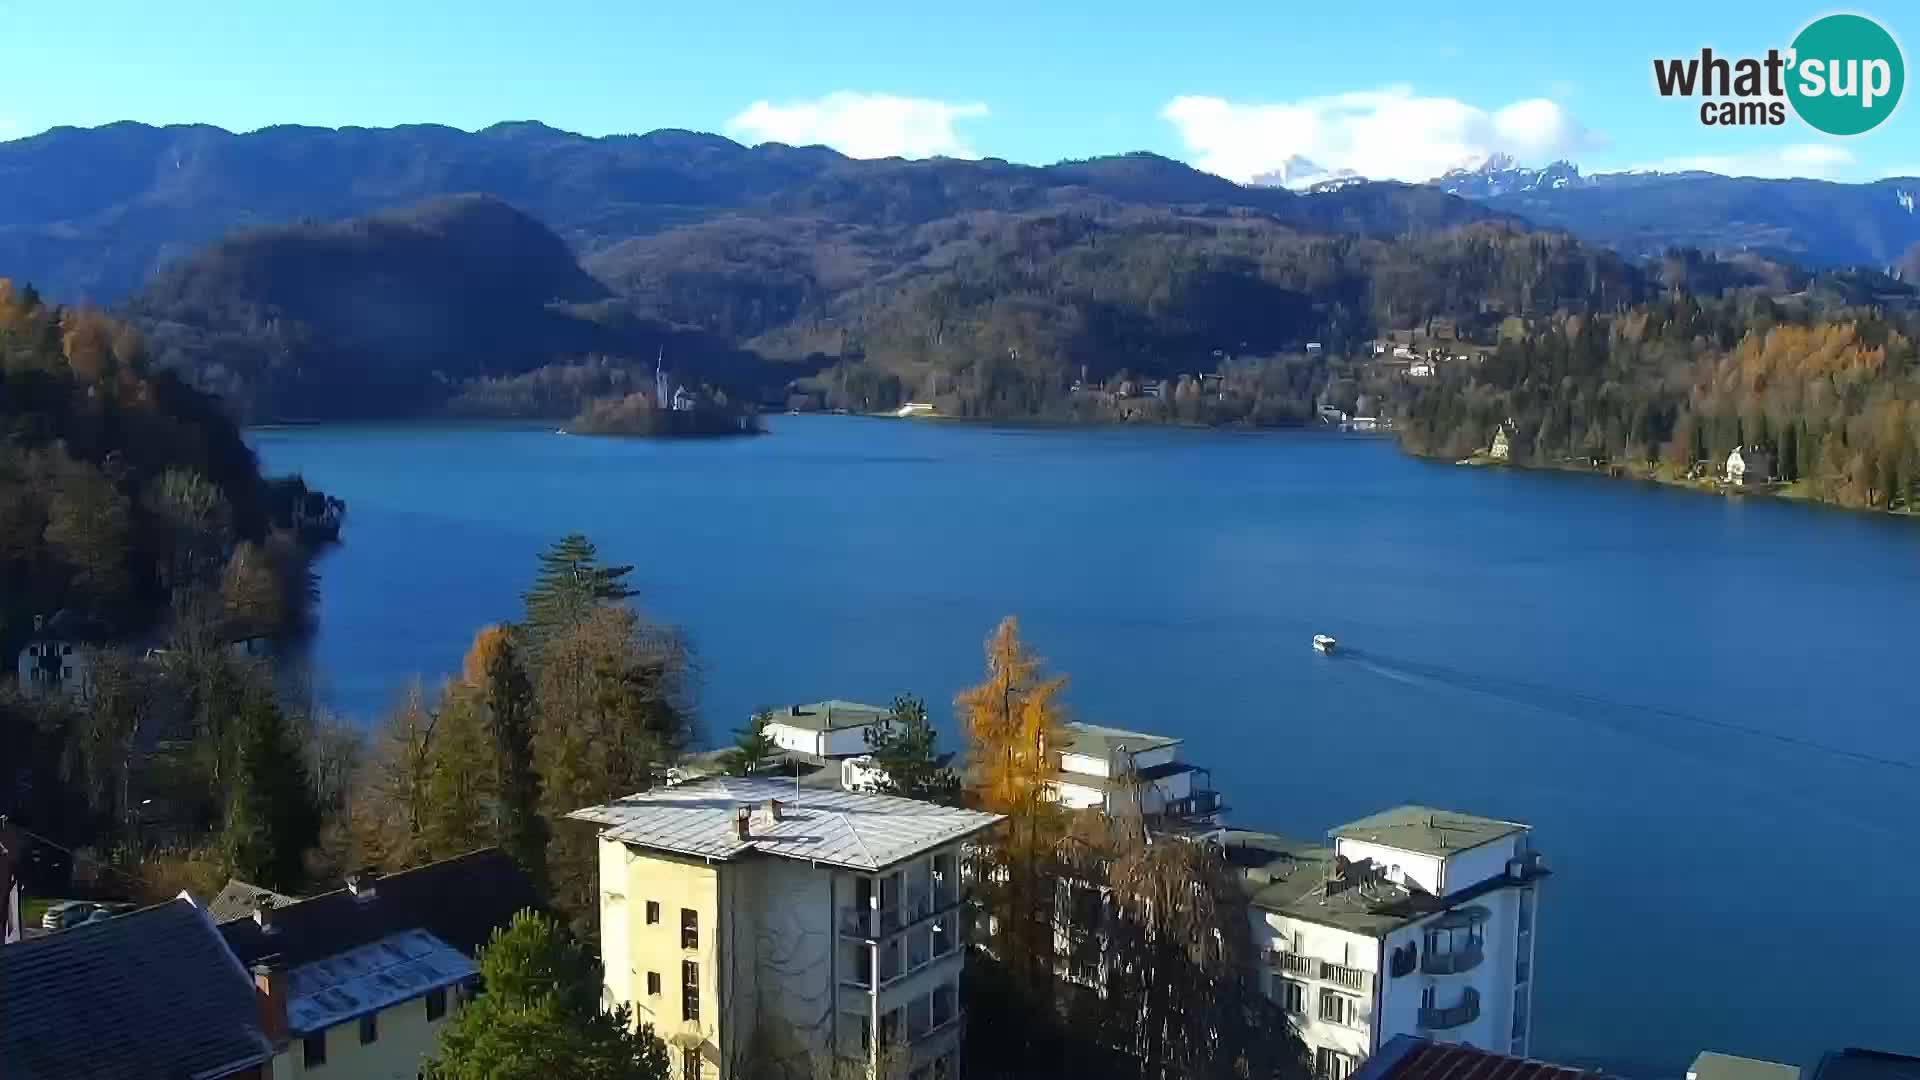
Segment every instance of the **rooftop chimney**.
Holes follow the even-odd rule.
[[[776,799],[769,799],[766,803],[766,809],[769,819],[773,822],[778,822],[782,820],[782,805],[780,801]]]
[[[258,1009],[263,1031],[276,1048],[286,1041],[288,1032],[286,992],[286,975],[277,953],[260,958],[252,967]]]
[[[374,870],[363,870],[347,876],[346,887],[357,901],[370,901],[376,897],[376,884],[380,874]]]
[[[272,897],[264,896],[258,896],[256,900],[252,916],[257,925],[265,932],[271,933],[275,929],[272,915],[275,902]]]
[[[746,806],[741,806],[736,809],[735,822],[735,832],[738,839],[744,841],[750,839],[750,808]]]

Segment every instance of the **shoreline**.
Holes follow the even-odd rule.
[[[1803,481],[1787,483],[1771,482],[1764,486],[1746,487],[1732,485],[1717,479],[1675,477],[1656,467],[1622,465],[1598,467],[1570,462],[1530,465],[1501,461],[1480,452],[1452,463],[1456,466],[1542,473],[1567,473],[1613,480],[1623,480],[1728,499],[1745,498],[1767,499],[1859,515],[1898,518],[1920,518],[1920,512],[1911,507],[1893,508],[1853,507],[1816,497],[1808,492]],[[1444,461],[1440,456],[1414,454],[1429,460]]]

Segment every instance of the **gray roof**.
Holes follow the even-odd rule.
[[[1114,751],[1122,747],[1128,752],[1135,754],[1180,744],[1181,740],[1177,738],[1079,722],[1069,722],[1060,724],[1064,737],[1059,750],[1109,761]]]
[[[1326,896],[1321,888],[1333,871],[1335,854],[1329,847],[1272,834],[1242,830],[1228,830],[1223,841],[1228,862],[1246,871],[1249,900],[1252,907],[1379,938],[1428,912],[1384,911],[1378,894],[1370,896],[1354,889]]]
[[[301,1036],[463,981],[479,973],[477,964],[457,949],[422,929],[393,934],[371,943],[288,970],[288,1029]]]
[[[1527,825],[1420,805],[1409,804],[1386,810],[1334,828],[1330,834],[1338,838],[1382,844],[1404,851],[1442,857],[1529,829]]]
[[[264,900],[272,907],[280,907],[294,902],[294,898],[232,877],[205,907],[209,915],[217,924],[243,918],[251,918]]]
[[[796,704],[771,711],[771,722],[800,729],[817,731],[836,730],[868,726],[889,715],[890,708],[837,699],[807,704]]]
[[[227,948],[208,915],[186,898],[0,948],[0,1075],[12,1080],[86,1076],[98,1080],[221,1077],[271,1059],[273,1049],[262,1029],[253,980]]]
[[[753,852],[824,863],[856,870],[876,870],[982,831],[1000,820],[1000,816],[896,797],[825,789],[806,789],[798,795],[791,779],[726,777],[702,779],[628,796],[612,803],[573,811],[568,817],[603,825],[602,835],[637,846],[710,859],[730,860]],[[747,840],[736,833],[736,810],[754,807]],[[770,799],[781,802],[781,821],[773,821],[763,808]]]
[[[1797,1080],[1801,1072],[1797,1067],[1774,1062],[1704,1050],[1695,1059],[1686,1074],[1686,1080]]]

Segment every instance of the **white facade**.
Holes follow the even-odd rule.
[[[1071,810],[1097,809],[1111,813],[1116,798],[1134,798],[1136,788],[1114,782],[1124,774],[1136,780],[1140,811],[1146,815],[1211,820],[1220,812],[1217,794],[1205,783],[1196,784],[1196,774],[1205,775],[1205,771],[1179,762],[1180,739],[1072,722],[1062,725],[1063,745],[1054,754],[1057,773],[1046,781],[1050,796]]]
[[[774,711],[765,729],[769,738],[782,750],[818,758],[838,758],[866,754],[866,732],[890,712],[886,708],[847,701],[831,700],[792,706]]]
[[[78,696],[88,690],[91,664],[91,646],[50,638],[31,640],[21,651],[18,661],[18,682],[23,693],[29,696],[41,696],[57,692]]]
[[[1757,448],[1737,447],[1729,454],[1725,467],[1726,481],[1739,487],[1751,484],[1763,484],[1772,481],[1772,461],[1770,456]]]
[[[1298,862],[1294,870],[1305,887],[1263,907],[1259,891],[1251,915],[1255,943],[1268,955],[1267,991],[1290,1012],[1320,1073],[1339,1080],[1394,1036],[1404,1034],[1524,1056],[1529,1053],[1539,877],[1545,875],[1523,825],[1505,834],[1444,853],[1402,846],[1390,840],[1336,836],[1331,853],[1318,848],[1323,863]],[[1353,878],[1345,889],[1320,882],[1321,866],[1335,867]]]

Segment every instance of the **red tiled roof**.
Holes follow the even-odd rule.
[[[1368,1080],[1592,1080],[1603,1075],[1595,1072],[1458,1045],[1435,1043],[1403,1036],[1393,1041],[1408,1044],[1403,1048],[1390,1044],[1363,1068]]]

